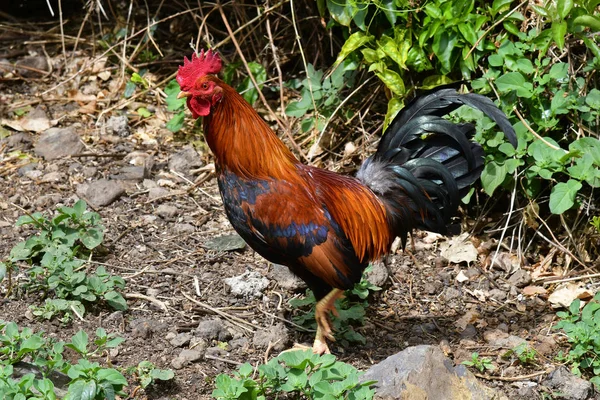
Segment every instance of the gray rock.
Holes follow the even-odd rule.
[[[593,393],[593,387],[590,382],[574,375],[565,367],[561,366],[551,373],[544,382],[545,385],[557,392],[554,398],[558,399],[573,400],[583,400],[592,399]]]
[[[408,348],[371,367],[359,380],[364,381],[376,380],[375,389],[376,393],[375,398],[382,399],[477,399],[482,400],[505,399],[492,389],[485,386],[477,380],[473,374],[463,365],[454,366],[453,362],[444,356],[442,350],[435,346],[421,345]]]
[[[52,206],[53,206],[59,202],[63,199],[63,195],[56,193],[52,194],[49,194],[43,195],[39,197],[34,201],[34,205],[39,208],[46,208]]]
[[[27,56],[17,61],[15,64],[18,74],[24,77],[38,77],[38,78],[46,73],[50,70],[47,60],[45,56]]]
[[[173,338],[169,340],[170,344],[175,347],[182,347],[190,342],[193,336],[189,333],[185,332],[184,333],[180,333],[178,334]]]
[[[6,138],[1,140],[0,139],[0,143],[6,143],[8,149],[13,150],[22,150],[20,151],[31,149],[33,140],[32,137],[29,133],[21,132],[15,132]]]
[[[529,273],[523,269],[519,269],[508,279],[509,283],[519,288],[520,288],[527,286],[530,282],[531,284],[532,279]]]
[[[195,361],[202,359],[203,355],[202,351],[195,349],[183,349],[177,357],[172,360],[171,364],[174,369],[180,369],[189,364]]]
[[[453,287],[448,287],[442,292],[442,297],[445,301],[449,301],[460,297],[461,295],[460,291],[457,289]]]
[[[254,271],[247,271],[241,275],[234,277],[225,279],[224,282],[231,288],[231,293],[237,296],[249,298],[250,297],[258,298],[262,296],[263,289],[266,289],[269,284],[269,280],[264,277],[259,273]]]
[[[118,182],[105,179],[101,179],[90,183],[83,183],[77,187],[77,195],[87,200],[93,207],[99,207],[109,205],[120,197],[125,193],[124,189]]]
[[[270,269],[268,273],[268,277],[276,282],[278,286],[284,289],[292,291],[297,291],[305,289],[307,287],[306,283],[290,271],[288,267],[278,264],[272,264]]]
[[[39,179],[40,179],[43,174],[43,172],[39,170],[35,169],[27,171],[24,174],[24,176],[30,179],[35,181]]]
[[[527,344],[527,341],[524,339],[514,335],[510,335],[507,333],[498,329],[492,329],[484,332],[483,336],[490,346],[507,349],[512,349],[522,344]]]
[[[178,208],[176,206],[168,204],[162,204],[156,209],[155,213],[161,217],[167,219],[171,219],[175,217],[179,212]]]
[[[371,263],[371,269],[365,273],[365,278],[373,285],[381,287],[385,283],[389,276],[389,272],[385,264],[381,261],[376,261]]]
[[[98,170],[98,168],[91,166],[84,166],[81,171],[84,177],[88,178],[92,178],[93,177],[97,174]]]
[[[490,289],[489,295],[494,299],[500,301],[502,301],[506,299],[507,295],[506,291],[499,289],[495,288],[491,290]]]
[[[172,155],[168,163],[169,169],[177,172],[182,173],[185,175],[189,175],[191,169],[198,168],[203,165],[202,161],[199,155],[196,151],[192,146],[187,146],[183,148],[183,149]]]
[[[188,223],[178,223],[173,226],[173,231],[180,234],[190,234],[195,232],[195,230],[194,226]]]
[[[58,182],[65,181],[65,176],[63,173],[59,172],[49,172],[41,177],[40,181],[44,183],[53,183]]]
[[[107,133],[117,135],[123,137],[129,136],[130,132],[128,122],[128,118],[124,115],[117,116],[111,116],[106,123],[105,126]]]
[[[18,169],[18,175],[21,176],[25,176],[26,173],[32,171],[36,169],[38,165],[37,163],[30,163],[23,166]]]
[[[157,198],[163,197],[169,194],[171,192],[170,191],[164,188],[160,187],[150,187],[148,193],[148,198],[149,200],[153,200]]]
[[[110,175],[112,179],[121,180],[132,180],[141,181],[146,178],[150,176],[149,170],[144,166],[127,166],[120,169],[118,174],[114,175]]]
[[[131,335],[136,338],[146,339],[150,337],[155,333],[159,333],[167,330],[170,327],[166,324],[155,320],[140,318],[141,319],[136,319],[130,322],[129,326],[131,330]]]
[[[222,320],[218,318],[209,319],[201,321],[195,331],[195,335],[203,339],[208,340],[212,340],[225,341],[231,338],[232,336]]]
[[[280,352],[287,348],[290,341],[288,330],[283,323],[279,323],[266,329],[261,329],[254,332],[253,343],[257,348],[266,349],[270,344],[273,350]]]
[[[47,160],[52,160],[68,156],[82,152],[85,147],[81,141],[79,136],[72,126],[67,128],[51,128],[43,132],[34,147],[34,151],[37,155],[42,157]]]

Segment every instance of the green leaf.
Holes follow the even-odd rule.
[[[435,35],[432,46],[432,50],[440,61],[442,67],[440,72],[446,74],[452,71],[452,66],[454,62],[453,51],[457,46],[458,36],[455,31],[449,30],[444,30],[440,33]]]
[[[94,381],[76,380],[75,382],[70,384],[68,392],[65,398],[67,400],[93,400],[96,398],[97,390],[96,382]]]
[[[165,101],[167,105],[167,110],[172,112],[182,110],[186,104],[187,98],[177,98],[181,90],[179,85],[175,79],[172,79],[167,85],[164,90],[167,95]]]
[[[382,0],[381,3],[381,7],[384,13],[384,14],[392,26],[396,26],[397,16],[397,8],[395,0]]]
[[[569,14],[573,6],[573,0],[557,0],[557,10],[558,14],[561,19],[565,19]]]
[[[555,185],[552,189],[550,196],[550,200],[549,204],[550,210],[553,214],[561,214],[571,208],[575,203],[575,199],[578,192],[582,187],[582,184],[578,181],[570,178],[566,183],[562,182]]]
[[[494,15],[504,11],[508,11],[513,0],[494,0],[492,4],[492,10]]]
[[[552,37],[556,44],[559,49],[562,50],[564,46],[565,36],[567,32],[567,21],[552,21],[551,27]]]
[[[42,213],[38,212],[32,213],[34,214],[20,216],[17,220],[15,224],[16,227],[28,224],[36,224],[41,222],[45,219]]]
[[[502,93],[507,93],[512,91],[516,91],[518,97],[531,98],[533,94],[532,90],[533,86],[531,83],[526,81],[526,80],[520,72],[509,72],[497,78],[495,82],[499,91]]]
[[[600,31],[600,18],[596,16],[592,15],[583,15],[576,17],[573,21],[574,24],[584,26],[589,28],[593,31],[596,32]]]
[[[110,306],[117,310],[124,311],[128,309],[127,303],[123,296],[117,292],[113,291],[110,291],[104,294],[104,298]]]
[[[137,109],[138,116],[139,115],[143,118],[147,118],[153,115],[148,109],[144,107],[141,107]]]
[[[327,0],[327,7],[333,19],[341,25],[345,26],[349,26],[352,20],[353,14],[353,9],[352,2],[345,0]]]
[[[588,94],[585,99],[585,103],[595,110],[600,110],[600,90],[593,88]]]
[[[498,163],[493,160],[485,165],[481,175],[481,179],[482,185],[487,194],[491,196],[497,187],[503,183],[507,174],[507,167],[503,164]]]
[[[79,353],[83,355],[87,354],[88,334],[84,331],[80,329],[72,338],[71,343],[66,344],[67,347],[71,348]]]
[[[183,127],[185,119],[185,113],[186,112],[182,111],[173,116],[166,124],[166,128],[170,131],[174,133],[177,132]]]
[[[127,385],[127,381],[122,374],[115,369],[111,368],[106,369],[102,369],[97,372],[96,377],[99,381],[105,381],[109,383],[114,386],[123,386]]]
[[[86,248],[91,250],[95,248],[101,244],[103,239],[103,234],[102,230],[98,229],[91,228],[84,231],[80,233],[80,239],[82,243]]]
[[[334,64],[333,68],[335,68],[347,57],[353,52],[364,45],[372,40],[373,36],[360,31],[349,36],[347,40],[344,43],[340,51]]]
[[[386,86],[389,89],[398,96],[403,96],[406,92],[403,80],[400,75],[396,72],[387,68],[383,62],[379,62],[381,63],[374,64],[370,67],[376,66],[375,73]]]

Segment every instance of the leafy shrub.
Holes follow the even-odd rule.
[[[65,373],[72,379],[65,399],[77,400],[82,399],[115,399],[116,395],[123,394],[121,390],[127,383],[122,374],[113,368],[103,368],[96,362],[89,361],[91,357],[101,354],[108,349],[115,347],[122,343],[123,339],[106,333],[102,328],[97,328],[94,349],[90,348],[88,335],[84,331],[80,331],[72,337],[71,342],[66,343],[45,337],[43,333],[33,333],[30,328],[23,328],[20,332],[17,325],[13,322],[0,321],[0,398],[9,400],[16,399],[55,399],[54,384],[48,377],[55,371]],[[13,365],[25,359],[29,360],[43,374],[40,380],[32,373],[27,374],[18,380],[12,378]],[[81,357],[76,364],[72,364],[63,357],[65,347],[72,349]]]
[[[215,398],[224,400],[245,399],[266,399],[277,398],[286,394],[298,399],[309,399],[316,398],[339,399],[367,400],[373,398],[374,391],[368,386],[375,382],[367,382],[359,383],[358,379],[361,374],[352,366],[336,360],[335,356],[328,354],[322,356],[314,354],[310,351],[289,351],[281,354],[267,363],[258,367],[258,377],[254,378],[254,369],[248,362],[240,367],[233,377],[223,374],[216,377],[216,388],[211,395]]]
[[[7,261],[0,264],[0,273],[16,266],[18,262],[25,262],[31,266],[27,271],[28,281],[22,286],[25,290],[42,292],[47,295],[52,293],[55,298],[48,299],[43,307],[33,307],[33,314],[47,320],[60,313],[64,313],[63,322],[72,319],[74,313],[81,317],[85,312],[85,303],[91,303],[101,299],[116,310],[127,310],[126,300],[118,291],[124,289],[125,283],[121,277],[109,275],[104,267],[99,267],[92,273],[87,273],[83,269],[90,252],[102,243],[104,229],[98,213],[86,211],[86,203],[80,199],[73,207],[58,207],[56,217],[49,218],[38,212],[20,217],[15,226],[32,225],[40,231],[14,246],[11,250]],[[0,279],[4,278],[4,274],[0,274]]]
[[[519,146],[516,150],[506,143],[490,121],[472,110],[460,110],[455,114],[462,119],[477,121],[478,134],[476,139],[486,147],[487,161],[482,177],[482,185],[489,195],[498,187],[510,183],[518,167],[525,169],[520,175],[522,194],[533,200],[543,193],[550,192],[549,211],[554,214],[562,214],[578,204],[577,197],[600,186],[600,141],[590,133],[597,131],[600,108],[600,92],[589,84],[600,65],[600,52],[596,35],[588,34],[600,29],[600,20],[595,0],[580,1],[564,0],[519,6],[512,0],[496,0],[492,2],[469,0],[432,0],[419,5],[406,1],[333,1],[319,0],[318,4],[322,17],[327,11],[332,19],[328,26],[339,25],[346,29],[346,40],[337,58],[336,65],[348,59],[360,62],[377,75],[389,90],[390,97],[386,119],[386,124],[401,107],[404,99],[412,90],[405,83],[409,81],[423,82],[423,88],[458,80],[472,80],[473,89],[485,94],[494,93],[499,96],[499,105],[512,118],[519,137]],[[565,62],[564,54],[569,54],[570,65]]]
[[[587,374],[591,376],[590,381],[598,388],[600,388],[600,342],[598,334],[600,331],[600,292],[598,292],[591,301],[580,310],[581,304],[581,300],[577,299],[572,302],[568,311],[563,311],[556,313],[560,320],[554,327],[554,329],[562,329],[566,335],[571,348],[567,354],[559,353],[559,357],[571,364],[572,372],[577,375]]]

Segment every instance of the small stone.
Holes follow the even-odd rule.
[[[127,166],[120,169],[118,174],[114,175],[110,175],[112,179],[121,180],[130,180],[141,181],[145,178],[149,176],[150,174],[147,168],[143,166]]]
[[[560,394],[555,398],[559,399],[572,400],[585,400],[590,399],[593,394],[593,387],[590,382],[574,375],[564,366],[560,366],[548,376],[548,378],[542,383]]]
[[[49,71],[49,66],[47,60],[45,56],[27,56],[19,60],[15,64],[17,73],[23,77],[34,77],[38,78],[45,74]]]
[[[12,134],[6,139],[0,140],[0,144],[1,143],[5,142],[9,150],[22,150],[20,151],[29,150],[32,146],[33,140],[32,136],[28,133],[24,132],[17,132]]]
[[[65,180],[65,175],[59,172],[51,172],[42,176],[40,180],[41,182],[46,183],[53,183],[63,181]]]
[[[265,349],[271,346],[273,350],[280,352],[287,348],[290,340],[288,331],[283,323],[276,324],[267,329],[260,329],[255,332],[253,339],[253,343],[257,348]]]
[[[288,267],[278,264],[271,264],[271,267],[268,273],[268,277],[272,280],[276,282],[278,286],[284,289],[291,291],[297,291],[305,289],[307,287],[305,282],[297,276],[290,271]]]
[[[195,232],[195,230],[194,226],[188,223],[178,223],[173,226],[173,231],[180,234],[190,234]]]
[[[442,295],[442,296],[445,301],[449,301],[460,297],[461,295],[460,291],[457,289],[453,287],[447,287],[444,291]]]
[[[509,283],[519,288],[520,288],[527,286],[530,282],[531,284],[532,279],[528,271],[522,270],[524,269],[519,269],[508,279]]]
[[[376,261],[371,263],[371,269],[365,273],[365,278],[372,284],[379,287],[383,286],[387,280],[389,276],[389,272],[385,264],[381,261]]]
[[[269,281],[259,273],[255,271],[247,271],[241,275],[234,277],[225,279],[224,281],[231,289],[231,293],[237,296],[249,298],[249,297],[260,298],[264,289],[268,288]]]
[[[217,340],[223,342],[231,338],[232,337],[229,331],[221,319],[215,318],[201,321],[195,331],[195,335],[203,339],[208,340]]]
[[[463,339],[468,339],[473,338],[477,336],[477,331],[474,325],[472,324],[468,324],[462,332],[460,332],[460,337]]]
[[[504,290],[498,289],[495,288],[495,289],[490,290],[489,293],[490,297],[496,300],[501,301],[505,300],[507,296],[506,292]]]
[[[122,196],[125,192],[124,188],[117,182],[105,179],[101,179],[93,182],[81,184],[77,188],[77,194],[88,201],[92,206],[97,207],[105,206],[110,204]]]
[[[47,160],[51,160],[65,157],[79,153],[85,148],[84,144],[81,141],[79,136],[75,131],[74,127],[69,127],[67,128],[51,128],[43,132],[34,147],[34,151],[37,155],[42,157]]]
[[[34,201],[34,205],[38,208],[47,208],[53,206],[61,201],[63,197],[62,195],[56,193],[54,194],[49,194],[43,195],[39,197]]]
[[[25,172],[24,176],[32,180],[37,181],[43,174],[43,172],[39,170],[32,170]]]
[[[192,146],[187,146],[183,148],[183,149],[172,155],[168,163],[169,169],[189,176],[191,169],[198,168],[203,165],[202,161],[199,155],[196,151]]]
[[[185,332],[179,334],[175,337],[169,341],[172,346],[177,347],[182,347],[187,344],[190,343],[192,336],[190,333]]]
[[[170,192],[170,191],[164,188],[160,187],[151,187],[148,192],[148,199],[151,200],[167,196]]]
[[[87,178],[91,178],[95,176],[97,174],[98,170],[96,167],[90,166],[84,166],[81,172],[83,176]]]
[[[117,116],[111,116],[106,123],[105,126],[107,133],[123,137],[127,137],[130,133],[127,116],[123,115]]]
[[[167,219],[171,219],[175,217],[179,212],[178,208],[175,206],[168,204],[162,204],[156,209],[155,213],[161,217]]]
[[[203,353],[201,351],[194,349],[184,349],[176,358],[172,360],[171,364],[174,369],[180,369],[189,364],[195,361],[199,360],[203,357]]]

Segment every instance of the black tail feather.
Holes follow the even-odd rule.
[[[390,225],[396,235],[405,241],[407,233],[416,228],[438,232],[444,234],[448,232],[448,223],[457,210],[460,200],[479,177],[483,167],[483,148],[472,140],[475,130],[473,124],[455,124],[442,117],[464,105],[478,109],[495,121],[510,143],[516,148],[517,142],[515,131],[504,113],[488,98],[477,94],[460,94],[453,88],[446,86],[428,92],[412,100],[396,116],[384,134],[374,155],[364,162],[357,175],[359,179],[373,190],[385,204],[388,211]]]

